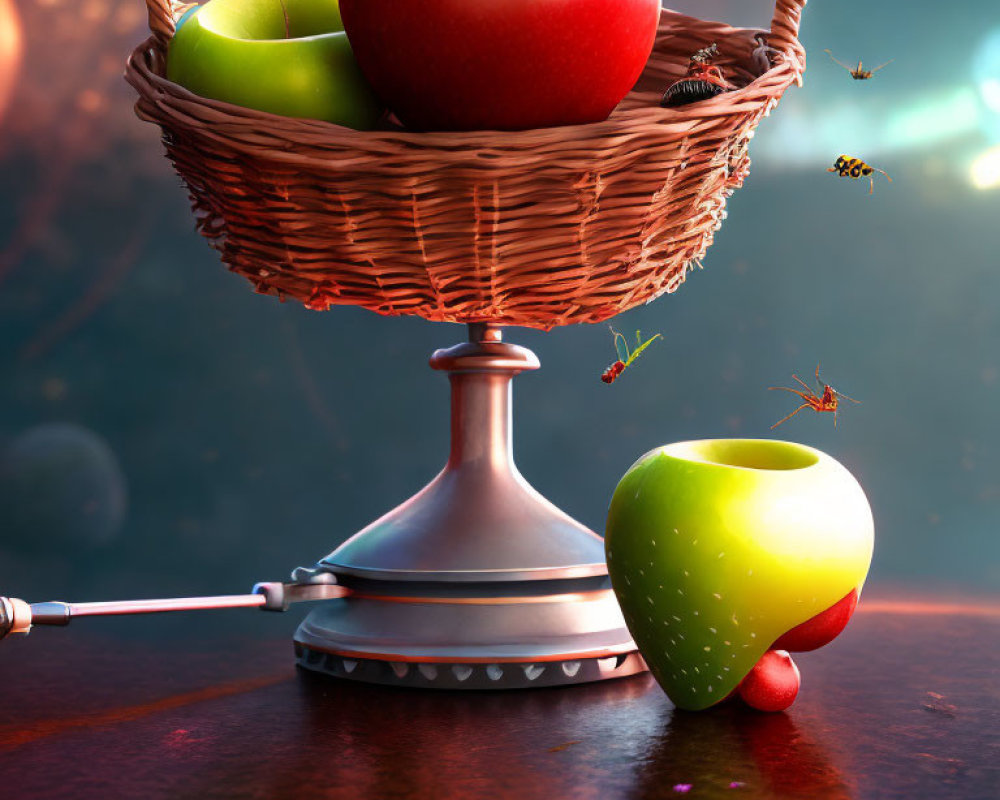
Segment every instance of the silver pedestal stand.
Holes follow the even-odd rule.
[[[602,539],[553,506],[527,484],[513,463],[511,440],[511,378],[522,371],[539,368],[537,358],[527,349],[503,343],[498,327],[473,323],[469,342],[433,353],[431,367],[448,372],[451,383],[451,454],[443,471],[418,494],[365,528],[312,568],[298,568],[288,583],[258,583],[251,594],[85,603],[49,602],[31,604],[16,598],[0,597],[0,637],[28,633],[34,625],[68,625],[73,618],[253,607],[279,613],[300,602],[319,602],[294,634],[298,664],[307,669],[359,681],[444,689],[522,688],[580,683],[636,674],[646,668],[626,628],[608,578]]]
[[[602,539],[551,504],[527,483],[514,465],[511,440],[511,380],[518,373],[539,368],[537,357],[527,349],[502,342],[501,329],[488,324],[469,325],[469,342],[433,353],[430,367],[447,372],[451,383],[451,449],[446,467],[424,489],[349,539],[311,570],[299,570],[298,581],[335,580],[348,594],[320,603],[303,621],[294,637],[298,663],[306,669],[366,682],[449,689],[519,688],[579,683],[634,674],[646,668],[628,632],[609,582]]]

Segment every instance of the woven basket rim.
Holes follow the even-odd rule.
[[[587,138],[598,136],[625,136],[652,123],[662,125],[693,123],[759,107],[767,100],[751,97],[765,83],[784,84],[783,88],[800,79],[805,67],[801,46],[780,51],[779,62],[742,87],[686,107],[661,108],[657,104],[614,112],[606,119],[598,122],[510,131],[484,129],[468,131],[357,130],[322,120],[289,117],[200,96],[159,74],[149,65],[147,58],[151,51],[158,52],[166,59],[166,43],[161,35],[153,33],[133,50],[128,60],[128,69],[137,69],[160,88],[191,104],[205,106],[220,116],[219,124],[250,126],[257,120],[268,120],[268,134],[273,136],[276,121],[286,131],[326,131],[342,142],[375,143],[419,146],[423,150],[466,150],[478,146],[504,150],[530,149],[537,140],[563,139],[570,141],[585,133]],[[671,25],[683,26],[687,24],[712,25],[724,30],[726,35],[750,38],[771,33],[761,28],[740,28],[662,8],[659,27],[666,27],[665,20],[671,20]],[[496,144],[498,135],[505,139],[501,148]],[[173,13],[174,22],[181,15]]]

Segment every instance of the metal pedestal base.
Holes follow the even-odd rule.
[[[581,683],[634,674],[646,669],[626,628],[607,575],[602,539],[556,508],[529,486],[513,464],[510,430],[510,381],[519,372],[539,367],[531,351],[502,342],[499,328],[472,324],[469,343],[435,352],[430,366],[448,372],[452,387],[451,453],[445,469],[422,491],[348,540],[316,566],[350,591],[348,596],[323,602],[303,621],[295,635],[297,661],[304,668],[347,679],[418,687],[453,689],[520,688]]]
[[[634,675],[648,669],[641,657],[635,652],[618,656],[546,663],[480,664],[386,661],[348,658],[310,649],[296,642],[295,649],[298,666],[338,678],[365,682],[416,688],[478,690],[538,688],[577,684]]]

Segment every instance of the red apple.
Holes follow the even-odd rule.
[[[829,643],[842,631],[855,611],[858,600],[858,591],[855,589],[835,604],[824,611],[788,631],[775,641],[771,648],[795,652],[802,652],[814,650]]]
[[[788,653],[783,650],[768,650],[746,676],[739,686],[739,694],[744,701],[754,709],[770,712],[781,711],[787,708],[794,702],[800,687],[800,672]]]
[[[382,100],[406,126],[420,130],[521,129],[603,121],[636,82],[652,50],[660,12],[660,0],[341,0],[340,7],[344,25],[359,66]]]

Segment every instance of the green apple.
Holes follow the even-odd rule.
[[[873,520],[864,491],[846,468],[824,453],[802,445],[772,440],[704,440],[671,444],[646,453],[627,472],[614,491],[606,528],[606,551],[612,583],[632,635],[655,677],[678,708],[705,709],[728,696],[780,636],[832,607],[864,583],[873,550]]]
[[[285,116],[324,120],[355,129],[371,129],[377,122],[383,110],[357,65],[341,21],[337,0],[212,0],[182,16],[168,48],[167,78],[201,96]]]

